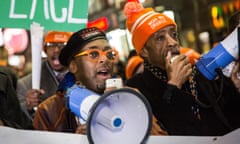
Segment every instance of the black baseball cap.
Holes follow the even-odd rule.
[[[85,28],[78,31],[74,33],[73,34],[68,41],[66,45],[62,50],[60,53],[59,58],[61,64],[65,66],[69,66],[70,61],[73,59],[74,55],[75,55],[88,43],[95,40],[99,39],[103,39],[107,40],[106,34],[103,31],[96,27],[92,27],[90,28]]]

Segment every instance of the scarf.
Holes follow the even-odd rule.
[[[144,60],[144,68],[148,70],[156,77],[162,81],[167,83],[168,80],[166,71],[149,63],[148,61]],[[190,76],[188,81],[189,83],[189,88],[188,88],[190,91],[192,95],[195,99],[196,101],[198,98],[197,99],[198,95],[198,94],[196,86],[196,82],[194,78],[195,74],[196,76],[197,71],[195,66],[194,65],[193,70]],[[191,108],[191,109],[196,117],[197,117],[198,120],[201,120],[200,114],[199,107],[197,103],[194,103]]]

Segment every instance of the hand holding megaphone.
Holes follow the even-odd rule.
[[[171,52],[168,52],[168,54],[166,58],[166,69],[168,77],[168,84],[174,85],[178,87],[179,88],[181,88],[183,84],[187,81],[192,71],[192,67],[190,62],[189,61],[188,57],[184,55],[178,55],[172,56]]]
[[[75,133],[80,134],[86,135],[87,133],[87,125],[85,124],[82,124],[78,125],[78,126],[75,132]]]

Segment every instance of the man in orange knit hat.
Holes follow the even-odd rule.
[[[240,113],[235,109],[239,109],[240,95],[237,91],[231,80],[221,75],[221,78],[211,81],[207,80],[195,67],[191,65],[187,56],[180,54],[180,47],[177,35],[177,27],[175,22],[164,14],[154,12],[154,10],[150,8],[144,8],[137,2],[128,2],[125,6],[124,11],[127,18],[126,25],[132,36],[132,42],[137,52],[144,60],[144,72],[128,80],[127,85],[138,89],[149,100],[154,114],[159,122],[162,123],[169,135],[204,135],[213,136],[223,135],[235,129],[240,127],[240,118],[235,117]]]
[[[126,79],[128,79],[137,74],[142,73],[143,69],[143,59],[139,56],[132,56],[127,62],[125,70]]]
[[[42,63],[41,71],[40,90],[32,89],[32,74],[30,74],[18,80],[17,89],[18,98],[19,98],[21,106],[23,110],[27,115],[30,120],[32,120],[34,112],[33,108],[37,106],[39,103],[55,93],[60,80],[61,80],[68,71],[67,67],[63,66],[59,61],[59,55],[62,49],[66,44],[72,33],[70,32],[54,31],[51,31],[47,32],[44,38],[43,45],[43,49],[47,56],[46,61],[45,59]]]

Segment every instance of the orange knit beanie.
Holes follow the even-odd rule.
[[[132,41],[133,45],[136,50],[137,53],[139,53],[150,36],[154,33],[163,28],[167,26],[172,25],[176,26],[176,23],[170,18],[163,14],[155,12],[152,8],[143,8],[141,4],[140,3],[135,1],[130,1],[132,2],[127,2],[125,6],[124,7],[124,12],[127,19],[126,21],[126,25],[129,31],[132,35]]]
[[[128,79],[132,77],[134,73],[135,70],[136,72],[136,68],[142,63],[143,63],[143,59],[139,56],[132,56],[128,61],[126,65],[125,71],[126,77],[126,79]]]

